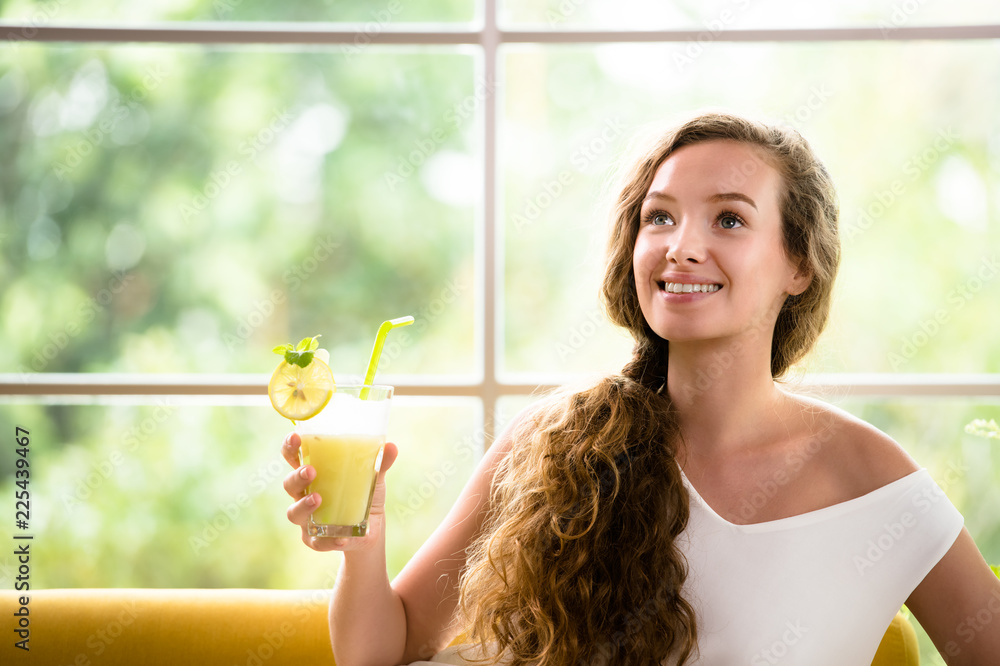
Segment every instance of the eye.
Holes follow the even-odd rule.
[[[744,222],[739,216],[734,213],[726,211],[728,212],[722,212],[717,219],[720,226],[725,229],[735,229],[744,226]]]
[[[644,222],[647,224],[655,226],[665,226],[673,223],[668,213],[660,211],[651,211],[645,215]]]

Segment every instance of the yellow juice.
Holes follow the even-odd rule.
[[[321,506],[313,513],[313,521],[318,524],[339,525],[346,526],[359,524],[366,519],[371,495],[377,475],[375,467],[384,443],[384,437],[367,436],[302,434],[301,439],[301,448],[304,464],[312,465],[316,470],[316,477],[307,491],[318,493],[322,499]]]

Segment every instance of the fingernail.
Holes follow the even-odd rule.
[[[310,506],[315,506],[318,502],[317,497],[315,494],[311,494],[308,498],[306,503]]]
[[[304,466],[300,468],[299,473],[300,477],[305,480],[308,480],[308,471],[307,467]]]

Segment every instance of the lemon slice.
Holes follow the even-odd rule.
[[[268,387],[268,394],[272,405],[279,414],[293,421],[300,421],[309,419],[320,413],[330,400],[336,387],[331,369],[323,360],[314,357],[305,368],[283,361],[277,367],[271,377]]]

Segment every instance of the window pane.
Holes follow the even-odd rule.
[[[472,21],[476,11],[474,0],[381,0],[361,3],[348,0],[307,0],[290,3],[276,3],[263,0],[187,0],[150,3],[129,2],[125,0],[89,0],[85,2],[14,0],[0,3],[0,19],[30,21],[32,25],[61,24],[74,21],[129,22],[163,21],[275,21],[330,22],[354,22],[366,24],[359,33],[360,38],[391,28],[393,23],[420,21]]]
[[[566,28],[617,29],[629,30],[644,29],[705,30],[704,39],[711,42],[721,30],[784,28],[879,27],[889,34],[895,28],[940,24],[947,25],[992,24],[1000,20],[1000,7],[989,0],[834,0],[822,3],[804,3],[791,0],[726,0],[657,2],[653,0],[550,0],[535,3],[531,0],[503,0],[502,17],[506,24],[540,24],[552,29]]]
[[[281,485],[290,468],[279,455],[279,444],[290,428],[263,399],[232,407],[153,400],[145,404],[84,405],[0,404],[0,431],[12,442],[16,425],[30,431],[30,531],[40,548],[33,550],[32,585],[39,588],[71,587],[243,587],[280,589],[330,587],[331,563],[341,559],[309,550],[301,542],[298,528],[286,522],[285,511],[290,502]],[[396,574],[445,516],[481,455],[481,408],[477,400],[421,400],[398,396],[393,406],[388,437],[400,447],[400,456],[387,475],[388,559],[390,574]],[[0,459],[0,491],[14,497],[14,450]],[[12,589],[14,559],[0,556],[0,583]],[[0,536],[10,540],[13,522],[0,529]]]
[[[611,168],[633,138],[701,108],[722,108],[762,116],[796,127],[807,137],[832,172],[840,198],[843,255],[831,321],[806,369],[824,372],[1000,372],[1000,309],[1000,265],[997,193],[1000,189],[1000,141],[995,120],[1000,114],[1000,44],[996,40],[964,43],[757,45],[710,44],[696,60],[685,60],[684,45],[607,45],[594,48],[512,47],[505,50],[505,117],[501,128],[505,246],[505,370],[512,372],[588,372],[620,369],[629,357],[630,341],[611,330],[599,312],[597,296],[603,269],[607,200],[614,195]]]
[[[363,54],[146,47],[66,48],[18,44],[0,54],[0,141],[6,157],[0,176],[0,226],[6,235],[0,246],[0,310],[5,329],[0,365],[21,372],[262,372],[271,369],[273,345],[321,332],[336,374],[363,374],[378,323],[412,313],[418,323],[394,335],[379,370],[395,373],[471,373],[473,369],[473,221],[481,190],[482,160],[474,122],[478,101],[473,92],[473,56],[454,52],[366,50]]]

